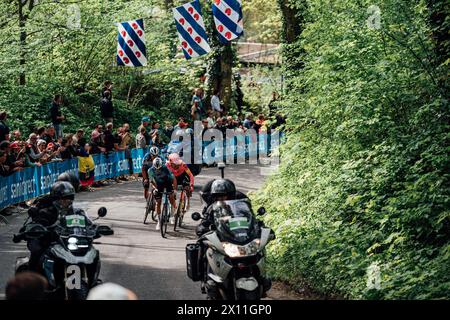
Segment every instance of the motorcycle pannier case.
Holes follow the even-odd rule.
[[[195,243],[196,244],[188,244],[186,247],[186,257],[187,273],[188,277],[194,281],[200,281],[201,279],[201,274],[199,266],[200,265],[199,260],[200,252],[200,248],[199,244]]]

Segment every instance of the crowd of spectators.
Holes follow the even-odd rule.
[[[63,99],[59,94],[54,97],[50,109],[51,123],[44,127],[38,128],[27,137],[23,137],[19,130],[11,131],[7,124],[7,112],[0,112],[0,176],[7,176],[28,167],[36,167],[50,162],[67,160],[76,157],[86,157],[96,154],[117,151],[125,151],[129,156],[131,148],[144,148],[150,145],[162,146],[169,142],[174,130],[193,128],[193,121],[202,121],[203,131],[214,128],[220,130],[225,135],[227,129],[234,129],[244,132],[252,128],[259,133],[267,133],[285,124],[285,118],[277,113],[273,114],[273,103],[277,98],[275,92],[269,109],[272,114],[270,119],[263,114],[256,116],[250,112],[243,118],[226,115],[219,99],[220,91],[215,91],[211,99],[211,108],[205,108],[203,89],[196,89],[192,98],[192,122],[183,117],[174,125],[170,122],[166,122],[163,127],[157,121],[151,122],[150,117],[143,117],[141,124],[138,128],[136,134],[133,134],[128,123],[116,128],[113,123],[114,115],[114,109],[112,103],[112,83],[108,80],[103,87],[100,109],[105,125],[99,123],[90,133],[80,129],[74,134],[63,134],[64,117],[60,108]]]

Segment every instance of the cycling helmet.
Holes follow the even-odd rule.
[[[159,148],[155,146],[154,146],[150,148],[150,154],[153,156],[158,156],[159,154]]]
[[[177,165],[181,165],[182,163],[182,161],[180,157],[177,153],[173,153],[169,155],[168,160],[169,158],[169,163]]]
[[[57,181],[64,181],[68,182],[72,185],[75,190],[75,192],[77,192],[79,191],[80,181],[77,175],[71,172],[65,172],[61,174],[58,177]]]
[[[153,162],[153,167],[158,170],[162,168],[163,164],[163,162],[161,158],[158,157],[154,159]]]

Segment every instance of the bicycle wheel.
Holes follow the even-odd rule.
[[[144,218],[144,222],[142,223],[146,224],[148,216],[151,210],[151,201],[150,194],[146,202],[146,208]]]
[[[152,194],[151,198],[152,198],[151,202],[151,206],[152,220],[155,222],[157,222],[156,205],[156,201],[153,194]]]
[[[187,199],[187,195],[185,191],[184,190],[180,196],[179,215],[178,222],[180,229],[182,226],[184,215],[186,211]]]

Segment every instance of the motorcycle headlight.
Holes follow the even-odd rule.
[[[244,246],[242,246],[226,242],[227,243],[223,243],[223,247],[226,254],[231,258],[236,258],[240,257],[251,256],[257,254],[258,251],[260,246],[260,241],[261,240],[257,239]]]
[[[78,250],[78,244],[77,246],[78,240],[78,239],[74,237],[70,237],[68,240],[68,246],[67,246],[69,250]]]

